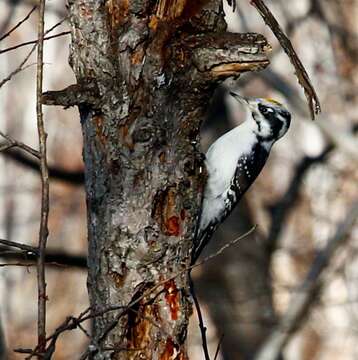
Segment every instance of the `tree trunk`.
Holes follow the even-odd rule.
[[[186,269],[190,262],[190,254],[205,178],[198,145],[200,125],[212,93],[217,83],[230,76],[238,76],[241,72],[261,69],[268,64],[265,53],[267,44],[262,35],[226,33],[221,1],[154,0],[71,0],[69,4],[72,39],[70,63],[76,75],[79,91],[76,102],[79,106],[84,140],[85,179],[88,211],[89,267],[88,287],[92,311],[107,309],[112,306],[125,306],[135,302],[130,308],[104,312],[93,320],[92,359],[186,359],[185,338],[191,307]]]

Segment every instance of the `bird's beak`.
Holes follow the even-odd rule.
[[[234,92],[230,92],[230,95],[234,97],[237,101],[246,106],[250,106],[250,104],[248,100],[244,97]]]

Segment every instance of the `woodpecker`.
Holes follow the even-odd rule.
[[[246,120],[241,124],[217,139],[210,147],[207,152],[205,161],[208,177],[204,193],[199,226],[197,230],[194,242],[194,249],[192,255],[192,264],[195,262],[217,228],[227,217],[260,173],[267,160],[273,144],[287,132],[291,121],[291,113],[281,104],[273,99],[251,98],[245,98],[234,92],[230,92],[231,96],[246,108],[247,112]]]

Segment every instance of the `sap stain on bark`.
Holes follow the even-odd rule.
[[[164,351],[160,356],[160,360],[188,360],[188,358],[183,350],[176,345],[175,344],[172,340],[173,339],[168,338],[166,342],[166,345]]]
[[[177,193],[177,185],[172,185],[167,187],[164,191],[160,191],[156,193],[153,203],[152,216],[156,221],[160,227],[161,231],[166,235],[171,236],[179,236],[181,232],[182,224],[182,220],[180,216],[180,211],[177,207],[178,194]]]
[[[164,287],[165,289],[165,298],[168,306],[169,306],[172,321],[173,320],[177,320],[178,319],[178,315],[180,308],[180,304],[179,291],[174,280],[174,278],[166,283]]]
[[[150,345],[152,341],[151,336],[151,331],[153,324],[149,319],[152,319],[155,314],[153,305],[144,304],[142,300],[138,305],[129,310],[128,314],[127,339],[127,343],[128,355],[127,359],[152,359],[152,351],[149,345]],[[132,352],[131,349],[141,349]]]
[[[179,236],[180,234],[180,222],[178,217],[176,216],[171,216],[171,217],[167,219],[165,223],[166,231],[166,235],[173,236]]]
[[[159,305],[145,298],[143,298],[128,310],[126,339],[127,341],[127,355],[126,359],[130,360],[141,359],[153,359],[153,352],[154,348],[149,345],[153,343],[152,334],[152,329],[159,325],[155,325],[161,323]],[[144,283],[135,294],[131,302],[135,302],[138,299],[143,296],[144,292],[154,285],[151,283]]]

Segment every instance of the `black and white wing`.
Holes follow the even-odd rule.
[[[236,168],[227,189],[219,195],[212,196],[213,191],[205,191],[203,202],[200,224],[195,241],[195,246],[192,257],[192,263],[196,261],[214,233],[219,225],[225,220],[260,173],[268,157],[269,151],[257,143],[253,147],[251,152],[242,154],[237,161]]]

